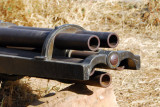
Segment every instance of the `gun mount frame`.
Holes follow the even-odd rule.
[[[88,54],[78,58],[71,58],[67,56],[67,53],[71,50],[67,49],[60,49],[55,46],[55,39],[57,35],[63,33],[63,34],[68,33],[76,34],[77,32],[81,32],[85,31],[85,29],[77,25],[68,24],[57,27],[54,29],[41,28],[23,27],[18,27],[11,24],[11,25],[6,26],[7,28],[12,29],[19,29],[19,28],[23,29],[41,31],[50,31],[49,35],[45,38],[43,45],[40,52],[36,51],[21,49],[18,48],[20,47],[12,48],[4,47],[0,47],[0,74],[3,75],[7,75],[5,74],[12,76],[16,75],[23,76],[28,76],[44,78],[51,79],[61,79],[65,80],[82,81],[87,81],[91,79],[93,74],[95,73],[95,68],[114,69],[115,69],[120,66],[124,66],[126,70],[127,69],[136,69],[134,70],[140,69],[140,56],[134,54],[128,51],[108,51],[100,50],[100,49],[97,51],[92,53],[92,52]],[[111,64],[115,61],[117,61],[115,65]],[[111,62],[111,56],[114,58],[112,62]],[[113,54],[117,56],[115,57],[112,56]],[[101,77],[100,79],[103,77],[99,76],[97,77]],[[103,87],[107,87],[102,85],[101,85]]]

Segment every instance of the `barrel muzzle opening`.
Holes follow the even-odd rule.
[[[103,74],[100,76],[100,85],[105,88],[109,86],[111,84],[111,80],[112,80],[110,75],[107,73]]]
[[[90,49],[90,50],[94,51],[98,50],[98,49],[100,45],[100,40],[97,36],[94,36],[90,37],[88,41],[88,45]]]
[[[108,38],[107,41],[110,48],[114,48],[118,45],[119,41],[119,38],[117,34],[113,33],[111,33]]]

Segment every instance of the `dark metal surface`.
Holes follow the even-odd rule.
[[[66,56],[72,58],[80,58],[84,59],[89,56],[92,55],[97,54],[99,52],[87,51],[79,51],[75,50],[71,50],[69,51],[68,51]]]
[[[76,33],[85,34],[90,34],[97,35],[100,39],[100,43],[101,41],[100,47],[109,48],[114,48],[118,45],[119,41],[119,38],[117,34],[112,32],[101,32],[87,31],[81,31]]]
[[[44,78],[53,79],[67,79],[84,80],[88,80],[90,75],[89,72],[90,72],[87,67],[82,64],[70,62],[58,61],[50,60],[52,61],[46,61],[29,58],[19,57],[8,55],[0,55],[0,73],[2,73],[12,75],[28,76]]]
[[[94,71],[96,72],[91,76],[89,80],[83,80],[85,81],[77,80],[66,80],[62,79],[64,80],[58,80],[65,83],[76,83],[90,85],[100,87],[106,88],[106,87],[110,86],[110,85],[112,81],[111,75],[105,72],[98,71]]]
[[[80,58],[84,59],[92,55],[96,55],[100,54],[104,55],[103,54],[107,55],[107,66],[111,69],[115,69],[121,66],[124,66],[125,69],[140,69],[140,57],[138,55],[134,55],[134,54],[128,51],[107,51],[101,50],[98,52],[84,51],[80,51],[72,50],[67,52],[67,56],[71,58]]]
[[[97,65],[102,64],[108,66],[107,59],[107,55],[105,54],[92,55],[88,57],[81,62],[72,61],[58,60],[54,60],[54,59],[49,61],[41,60],[30,58],[26,58],[18,56],[10,55],[6,55],[0,54],[0,73],[19,75],[24,75],[38,77],[54,79],[64,79],[83,80],[88,80],[90,75],[92,71]],[[123,54],[129,55],[130,53],[123,51],[124,52],[119,52],[121,56]],[[121,59],[119,60],[122,60],[126,58],[136,57],[138,56],[127,56],[129,57],[124,57]],[[135,65],[137,66],[136,69],[141,65]],[[134,59],[132,60],[137,60],[138,62],[138,59]],[[137,64],[139,63],[134,63]],[[80,59],[79,61],[81,61]]]
[[[30,30],[35,30],[44,31],[49,31],[50,32],[54,29],[46,28],[42,28],[32,27],[20,26],[9,26],[9,28],[18,29],[22,29],[27,30],[25,29]]]
[[[65,24],[67,25],[64,25],[57,27],[52,31],[51,32],[47,37],[44,42],[42,49],[42,53],[41,55],[45,57],[45,60],[50,60],[52,59],[52,55],[55,53],[60,53],[61,55],[61,52],[57,51],[55,51],[54,47],[55,47],[54,45],[56,36],[60,33],[74,33],[85,30],[81,27],[77,25],[69,24]]]
[[[110,64],[109,56],[113,53],[114,53],[118,54],[119,58],[119,63],[117,64],[119,67],[124,66],[125,69],[130,69],[139,70],[140,68],[140,56],[139,55],[135,55],[132,53],[128,51],[103,51],[103,50],[98,53],[100,54],[104,54],[108,55],[107,61],[108,65],[108,67],[109,65],[111,69],[113,67],[111,63]],[[113,68],[118,68],[116,67],[115,67]]]
[[[51,60],[58,61],[71,62],[79,63],[83,62],[83,59],[78,58],[74,58],[62,57],[55,57]]]
[[[22,50],[9,48],[0,47],[0,54],[8,55],[17,56],[23,57],[34,58],[36,56],[40,56],[40,53],[36,52],[34,52]]]
[[[5,74],[0,73],[0,81],[4,82],[5,81],[15,81],[20,79],[24,77],[24,76],[15,75],[11,75]],[[2,84],[1,85],[2,87]]]
[[[19,46],[34,47],[39,47],[41,48],[43,44],[45,39],[50,32],[42,31],[29,30],[19,29],[4,28],[0,28],[0,46]]]
[[[91,73],[95,66],[99,64],[106,64],[106,55],[101,55],[91,56],[84,60],[80,63],[74,62],[70,62],[62,60],[52,60],[48,61],[22,57],[10,55],[4,55],[0,54],[0,73],[5,73],[10,75],[14,74],[15,75],[20,75],[25,76],[25,75],[29,76],[46,78],[55,79],[65,79],[84,80],[88,80]]]
[[[83,50],[90,50],[94,51],[98,49],[100,45],[100,41],[98,37],[94,35],[86,34],[81,34],[65,33],[61,33],[57,35],[55,39],[55,47],[62,49],[68,49]]]

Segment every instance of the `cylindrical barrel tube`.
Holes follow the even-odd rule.
[[[90,78],[90,79],[85,81],[84,79],[84,81],[70,80],[58,80],[65,83],[76,83],[88,85],[100,87],[106,88],[107,87],[111,84],[112,79],[110,75],[111,74],[105,73],[107,72],[95,71],[95,72]]]
[[[73,58],[61,57],[55,57],[51,59],[54,60],[67,62],[71,62],[80,63],[84,60],[83,59],[77,58]]]
[[[90,80],[86,81],[86,84],[96,86],[102,87],[106,88],[107,87],[111,84],[111,79],[112,81],[110,74],[109,74],[105,72],[95,71],[94,73],[90,78]]]
[[[62,49],[67,49],[82,50],[91,50],[93,51],[98,50],[99,46],[100,46],[100,42],[99,38],[95,35],[87,34],[79,34],[65,33],[61,33],[57,35],[55,39],[55,47]]]
[[[100,39],[100,43],[101,41],[100,47],[113,48],[114,48],[118,45],[119,41],[119,38],[117,34],[112,32],[101,32],[87,31],[83,31],[79,32],[76,33],[80,34],[90,34],[97,35]]]
[[[33,30],[46,31],[52,31],[54,29],[46,28],[42,28],[32,27],[20,26],[9,26],[9,28],[18,29],[24,29],[29,30]]]
[[[43,44],[45,39],[50,32],[46,31],[42,31],[30,30],[18,29],[4,28],[0,28],[0,45],[3,46],[17,46],[22,47],[20,46],[24,47],[22,46],[27,47],[42,47]]]
[[[97,52],[89,51],[81,51],[75,50],[71,50],[67,53],[67,57],[74,58],[82,58],[83,59],[91,55],[97,54]]]

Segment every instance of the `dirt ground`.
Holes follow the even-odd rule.
[[[126,107],[130,106],[135,107],[156,107],[160,106],[160,16],[160,0],[147,1],[144,0],[136,2],[130,2],[102,0],[98,1],[94,0],[89,1],[85,0],[78,0],[74,1],[70,0],[65,1],[53,0],[0,0],[0,20],[14,23],[18,25],[40,27],[53,28],[60,25],[67,24],[76,24],[81,26],[88,30],[99,31],[107,31],[116,32],[120,38],[120,42],[118,46],[113,50],[127,50],[141,56],[141,70],[126,70],[120,71],[108,70],[100,69],[111,74],[113,78],[113,84],[116,97],[118,103],[120,107]],[[61,83],[56,82],[42,79],[25,77],[21,80],[20,84],[27,84],[31,89],[33,94],[38,98],[47,94],[51,92],[56,92],[61,89],[67,86]],[[3,104],[3,101],[8,99],[2,98],[1,105]],[[21,93],[21,98],[25,97]],[[12,95],[12,98],[17,98]],[[14,103],[14,100],[11,102]]]

